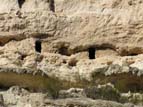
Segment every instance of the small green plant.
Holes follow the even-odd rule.
[[[51,97],[55,99],[58,98],[59,92],[62,88],[61,86],[61,82],[58,78],[54,77],[50,77],[44,81],[45,86],[46,84],[46,89],[48,93],[49,93]]]
[[[119,101],[120,99],[120,94],[117,89],[114,88],[110,86],[105,86],[100,88],[96,87],[90,87],[85,89],[85,93],[87,97],[95,99],[101,99],[106,100]]]

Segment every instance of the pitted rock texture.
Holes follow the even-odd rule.
[[[104,107],[108,105],[110,105],[110,107],[127,107],[122,104],[121,104],[114,102],[109,101],[95,100],[95,101],[91,99],[85,98],[73,98],[61,99],[57,100],[49,99],[46,94],[38,93],[30,93],[26,90],[18,87],[16,85],[15,87],[11,87],[10,89],[6,91],[2,91],[0,92],[1,94],[1,99],[2,97],[1,103],[1,107],[70,107],[68,106],[77,107],[87,107],[85,106],[92,107],[99,107],[100,104],[100,107]]]
[[[70,1],[66,0],[40,0],[42,1],[34,0],[14,0],[6,1],[6,0],[1,2],[0,13],[0,61],[1,59],[0,66],[5,67],[18,67],[34,69],[40,69],[48,75],[53,75],[62,79],[73,81],[75,81],[74,77],[79,78],[85,78],[90,80],[90,74],[98,68],[102,68],[109,65],[116,64],[123,65],[127,65],[132,67],[136,67],[142,70],[142,67],[140,67],[143,58],[142,54],[143,50],[142,43],[142,18],[143,14],[142,6],[142,2],[138,0],[133,1],[131,0],[124,1],[120,0],[112,0],[108,1],[102,0],[99,1],[95,0],[74,0]]]
[[[102,80],[104,81],[109,80],[109,82],[114,83],[113,79],[114,80],[120,78],[125,77],[125,81],[128,77],[133,80],[126,83],[127,84],[131,82],[130,86],[126,91],[130,91],[130,88],[134,88],[131,86],[134,83],[137,84],[137,88],[140,92],[143,90],[142,86],[143,82],[139,82],[142,80],[143,66],[142,68],[143,52],[143,41],[142,37],[143,25],[143,8],[142,10],[143,2],[140,0],[125,0],[127,1],[119,0],[51,0],[0,0],[0,67],[3,73],[7,72],[7,69],[2,68],[9,68],[11,73],[13,69],[17,71],[14,73],[20,74],[21,69],[25,69],[33,74],[36,71],[40,70],[40,75],[45,75],[48,77],[54,77],[59,79],[65,81],[75,82],[83,80],[90,81],[94,80],[91,74],[98,73],[103,73],[102,77],[104,77]],[[103,82],[98,80],[92,82],[98,83]],[[115,74],[117,78],[112,79]],[[123,88],[127,89],[124,86],[120,88]]]
[[[130,103],[121,104],[113,101],[107,101],[98,99],[94,100],[89,98],[83,97],[79,97],[75,98],[68,96],[70,97],[59,99],[51,99],[47,94],[39,93],[31,93],[28,91],[24,89],[17,86],[14,86],[12,87],[6,91],[0,91],[1,96],[0,103],[2,107],[72,107],[70,106],[75,107],[143,107],[141,106],[135,106],[134,104]],[[74,90],[76,90],[78,89],[71,89],[67,91],[68,93],[73,94]],[[131,97],[128,93],[128,95],[130,98],[131,100]],[[79,91],[81,91],[81,90],[77,90]]]

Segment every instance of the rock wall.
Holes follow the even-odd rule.
[[[112,0],[108,1],[102,0],[101,1],[85,0],[80,1],[78,0],[69,1],[65,0],[41,0],[43,1],[35,0],[18,0],[6,1],[6,0],[1,2],[0,15],[0,42],[1,60],[6,60],[1,62],[0,66],[8,66],[11,64],[16,67],[13,60],[19,61],[15,56],[24,56],[23,60],[19,59],[23,67],[25,65],[29,67],[31,66],[35,67],[38,65],[43,66],[39,68],[43,68],[46,64],[45,61],[48,60],[49,65],[46,66],[60,65],[66,66],[73,65],[78,65],[74,68],[80,69],[75,71],[84,71],[81,66],[85,63],[90,63],[99,65],[103,66],[111,63],[120,64],[120,65],[126,62],[131,64],[141,61],[143,49],[142,48],[142,11],[142,2],[138,0],[134,1],[130,0],[125,1],[119,0]],[[40,54],[43,58],[40,62],[35,62],[36,53],[37,53],[35,48],[37,39],[41,41],[39,45],[41,54]],[[97,60],[91,60],[90,55]],[[3,55],[9,57],[13,58],[4,58]]]
[[[47,0],[37,1],[39,0],[4,0],[6,1],[1,1],[1,4],[0,13],[8,13],[12,11],[17,11],[21,9],[23,12],[34,12],[40,10],[50,11],[49,5],[49,1]]]
[[[143,25],[143,8],[142,10],[143,2],[140,0],[125,0],[127,1],[119,0],[59,0],[0,0],[0,68],[26,69],[32,71],[37,71],[39,70],[49,77],[55,77],[63,81],[77,82],[83,80],[90,81],[94,80],[93,75],[96,72],[100,78],[100,73],[104,71],[103,76],[106,82],[106,73],[111,74],[109,78],[109,82],[113,83],[112,78],[115,74],[117,78],[119,74],[123,75],[127,75],[124,80],[119,81],[120,84],[127,80],[129,75],[131,80],[137,79],[136,83],[139,91],[143,91],[142,84],[143,83],[138,81],[142,80],[142,73],[143,69],[142,65],[143,55],[143,41],[142,37]],[[97,80],[95,79],[94,83],[101,83]],[[131,81],[130,85],[134,84],[134,81]],[[126,89],[126,91],[130,91],[130,89]],[[35,73],[30,73],[33,75]]]

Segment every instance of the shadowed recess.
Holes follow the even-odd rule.
[[[0,89],[8,89],[10,87],[15,86],[19,86],[23,88],[27,89],[32,92],[46,92],[48,91],[54,98],[57,97],[59,89],[60,89],[60,83],[57,79],[53,77],[53,78],[46,76],[42,76],[38,74],[34,75],[30,74],[19,74],[12,72],[0,72]]]
[[[49,7],[51,11],[55,12],[55,1],[53,0],[48,0],[49,4]]]
[[[95,57],[96,49],[92,47],[91,46],[88,50],[89,55],[89,59],[95,59]]]
[[[41,41],[39,40],[38,39],[35,43],[35,51],[41,53],[41,49],[42,49],[41,45]]]
[[[121,92],[125,92],[124,93],[131,91],[132,92],[143,92],[143,76],[137,76],[136,74],[128,73],[114,74],[109,76],[105,76],[105,75],[100,73],[96,74],[96,73],[92,75],[93,79],[93,83],[98,84],[103,84],[112,83],[115,87],[116,88]]]
[[[19,9],[20,8],[22,8],[23,3],[24,5],[25,0],[18,0]]]

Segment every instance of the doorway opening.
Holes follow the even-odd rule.
[[[22,8],[23,3],[24,5],[25,0],[18,0],[19,9],[20,8]]]
[[[88,49],[89,59],[95,59],[96,49],[92,47],[91,47]]]
[[[41,49],[42,49],[41,45],[41,41],[39,40],[38,39],[35,43],[35,51],[41,53]]]
[[[55,12],[55,1],[53,0],[48,0],[49,4],[49,7],[52,12]]]

